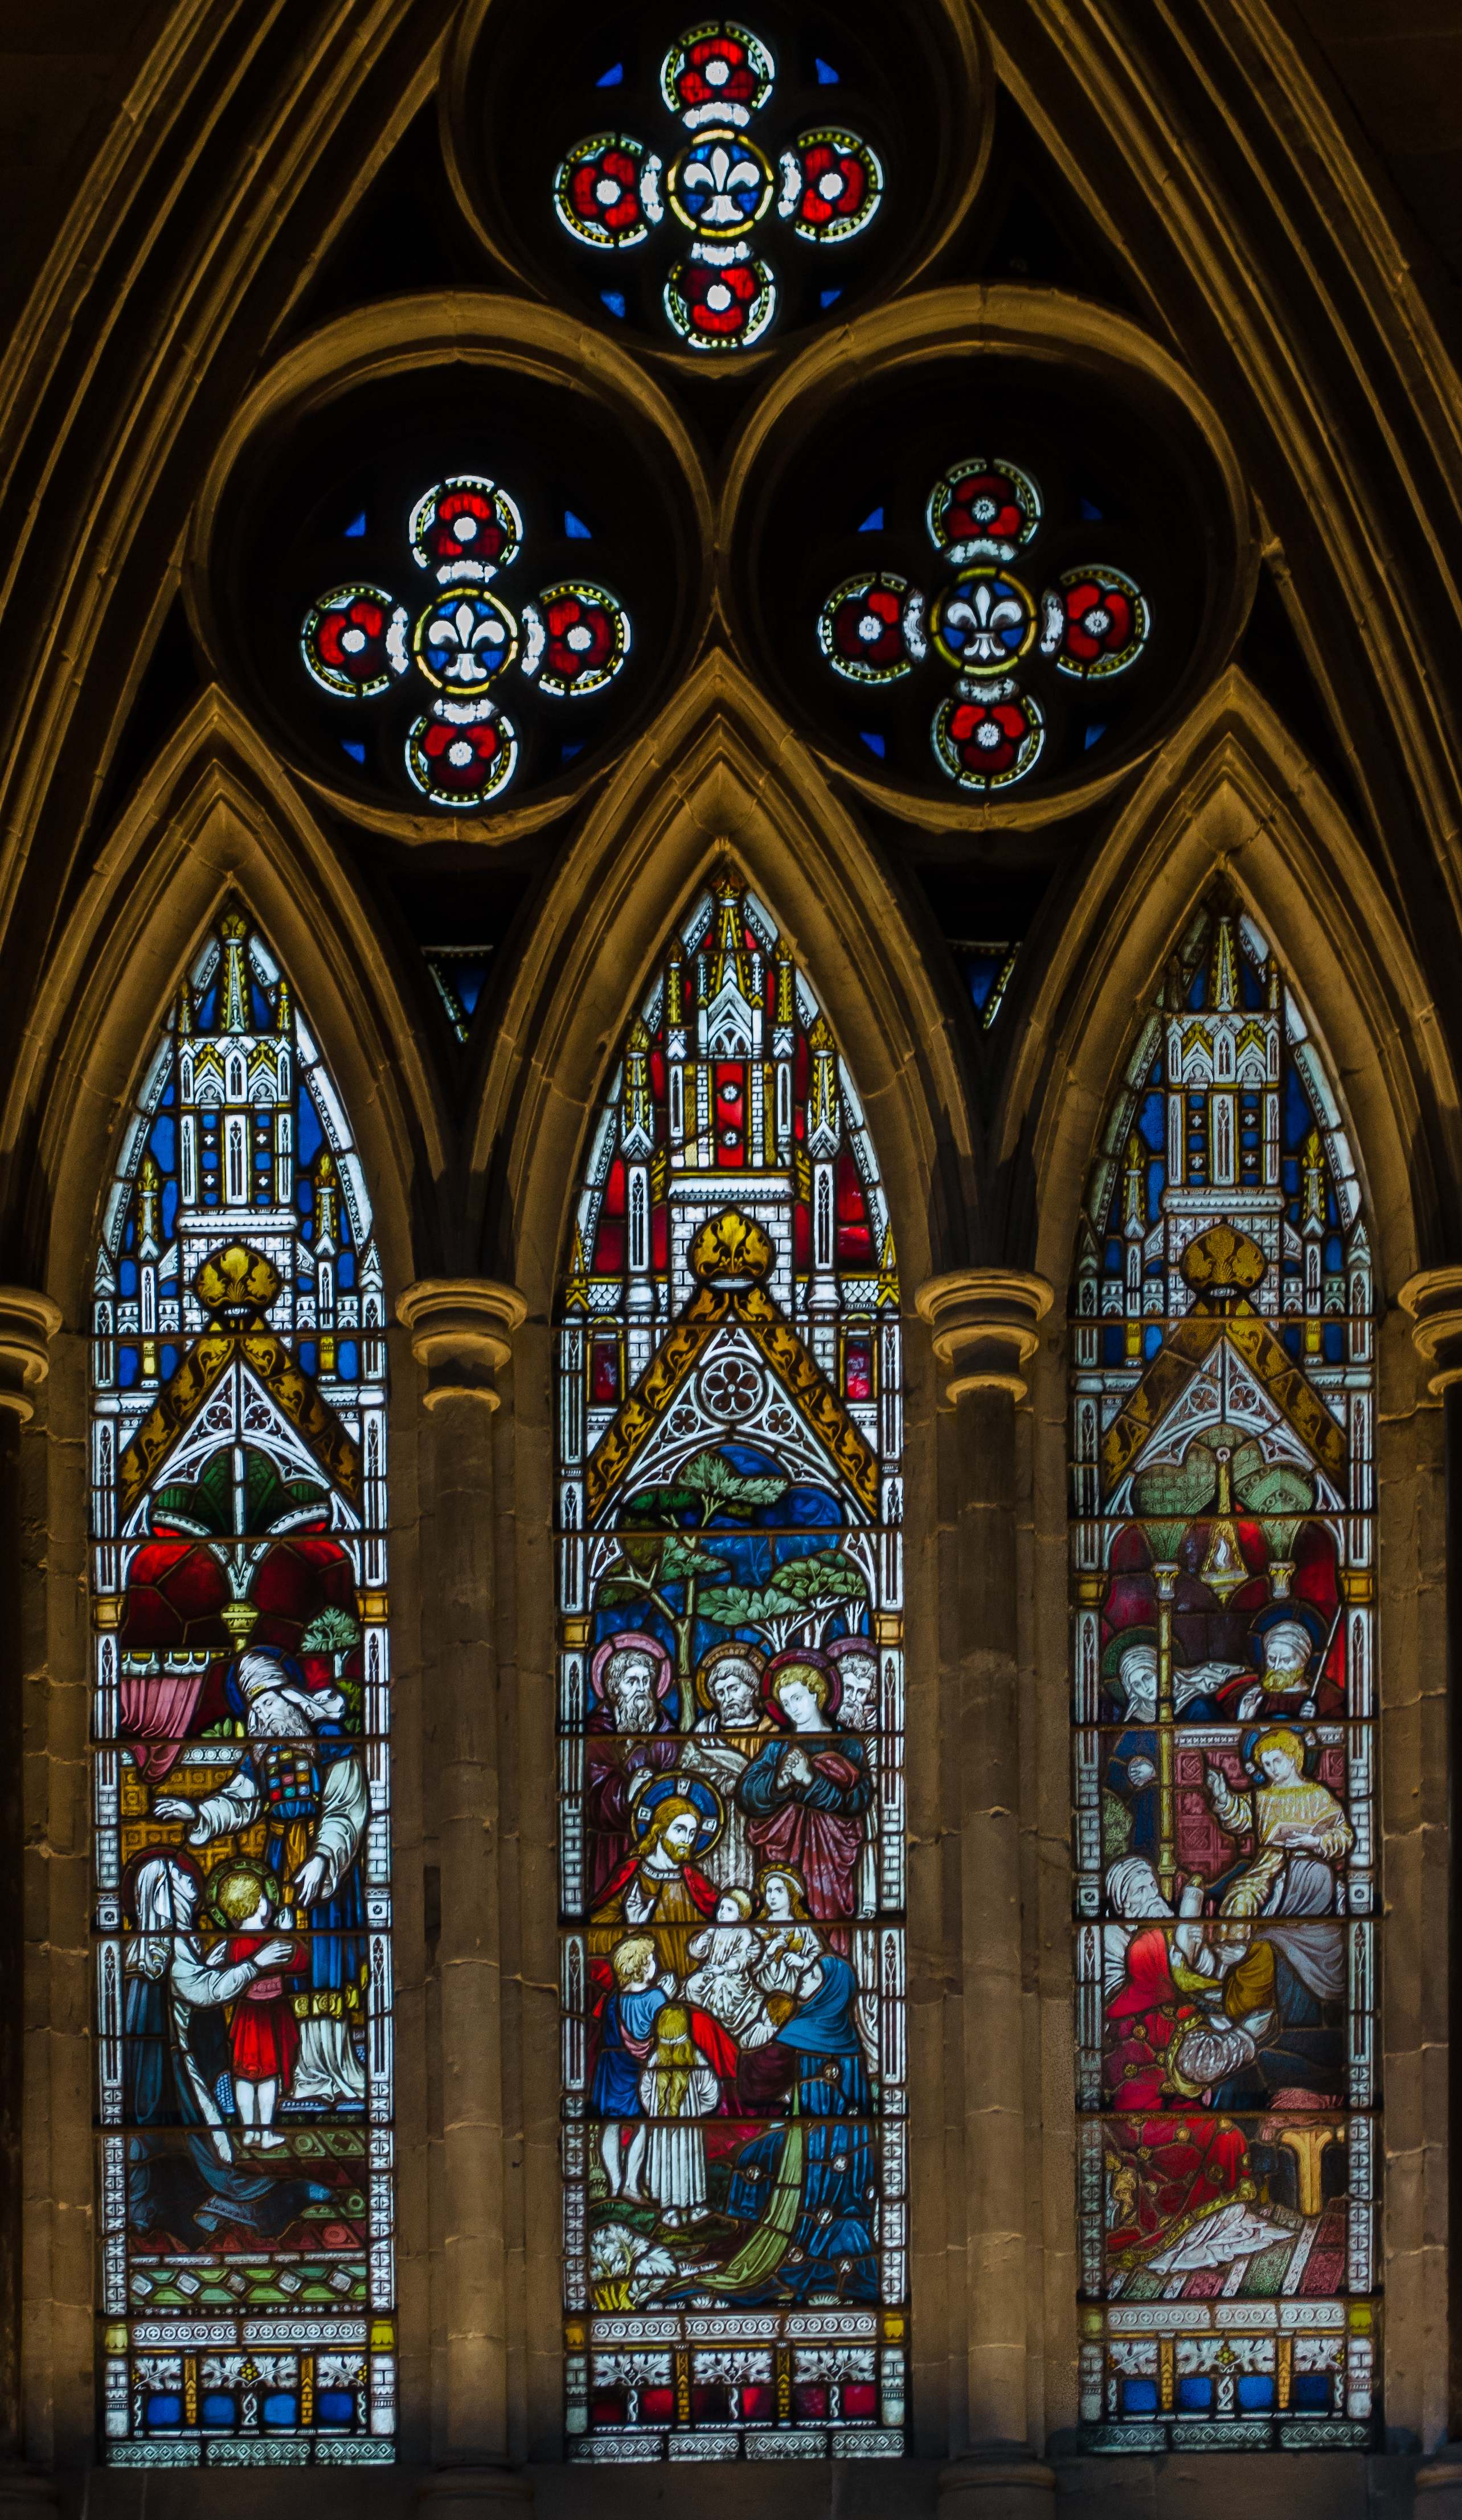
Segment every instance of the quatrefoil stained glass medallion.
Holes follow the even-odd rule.
[[[334,696],[363,703],[381,698],[398,679],[409,678],[423,704],[405,736],[405,763],[412,784],[431,805],[461,809],[484,805],[510,786],[520,761],[520,737],[510,706],[515,695],[534,691],[551,700],[573,700],[601,690],[617,675],[631,649],[630,617],[613,593],[588,579],[565,577],[512,607],[489,583],[513,567],[525,544],[522,515],[507,488],[482,474],[462,473],[434,484],[415,504],[406,533],[411,561],[428,581],[407,605],[384,584],[351,580],[329,589],[310,607],[301,630],[302,662],[318,687]]]
[[[934,485],[926,507],[927,533],[940,562],[954,571],[928,593],[891,569],[875,568],[845,579],[828,595],[817,620],[818,647],[833,672],[853,683],[885,687],[925,668],[942,668],[947,686],[930,724],[934,759],[961,787],[982,791],[1009,788],[1032,772],[1045,746],[1046,719],[1037,687],[1053,673],[1099,685],[1125,671],[1141,654],[1153,626],[1149,603],[1132,575],[1104,562],[1086,561],[1066,568],[1043,587],[1029,576],[1026,556],[1039,536],[1043,511],[1036,480],[1013,461],[977,455],[953,465]]]
[[[712,357],[752,347],[767,333],[780,308],[782,251],[845,248],[862,235],[879,210],[884,189],[884,166],[872,144],[834,111],[813,121],[789,120],[779,101],[777,66],[770,49],[749,26],[718,19],[683,31],[663,55],[658,84],[662,125],[647,136],[625,128],[599,129],[571,147],[558,166],[552,189],[558,217],[575,243],[617,260],[662,233],[674,241],[661,294],[663,316],[678,344]],[[827,288],[817,292],[823,310],[843,295],[830,254]],[[613,314],[625,314],[625,293],[607,281],[600,295]],[[842,82],[834,67],[818,58],[816,74],[832,91]],[[597,85],[618,86],[623,72],[616,64]]]

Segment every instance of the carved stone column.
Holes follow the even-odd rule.
[[[1027,1394],[1024,1368],[1038,1344],[1038,1325],[1054,1299],[1045,1281],[1021,1273],[974,1269],[932,1280],[916,1294],[955,1409],[958,1470],[959,1748],[962,1759],[961,1847],[969,2448],[940,2478],[940,2509],[958,2520],[1030,2520],[1054,2501],[1055,2473],[1030,2453],[1027,2440],[1026,2099],[1024,2082],[1018,1674],[1019,1656],[1015,1498],[1016,1404]]]
[[[515,1289],[482,1279],[418,1282],[401,1295],[396,1309],[428,1376],[426,1392],[434,1454],[434,1542],[432,1556],[432,1704],[438,1749],[436,1822],[441,1873],[440,1973],[445,2214],[446,2438],[438,2472],[421,2488],[420,2498],[439,2520],[468,2520],[499,2504],[531,2501],[531,2487],[508,2465],[507,2340],[500,1980],[500,1835],[492,1417],[500,1402],[493,1376],[510,1360],[512,1337],[526,1312]]]
[[[34,1414],[33,1397],[49,1371],[48,1341],[62,1328],[62,1311],[49,1297],[29,1289],[0,1285],[0,1705],[5,1711],[5,1728],[0,1739],[0,1912],[15,1920],[26,1913],[23,1870],[25,1838],[20,1713],[22,1703],[20,1429]],[[56,2508],[56,2492],[51,2480],[26,2466],[21,2342],[23,2331],[23,2125],[25,1936],[17,1930],[0,1937],[0,2519]]]
[[[1457,1709],[1462,1695],[1462,1267],[1451,1266],[1419,1273],[1400,1288],[1397,1301],[1412,1318],[1412,1340],[1429,1373],[1428,1388],[1442,1402],[1445,1473],[1444,1503],[1446,1684],[1450,1720],[1448,1794],[1450,1820],[1454,1820],[1456,1804]],[[1448,2183],[1447,2245],[1448,2290],[1448,2446],[1419,2470],[1414,2481],[1418,2506],[1430,2520],[1462,2520],[1462,2176],[1457,2168],[1462,2161],[1462,1861],[1453,1824],[1449,1829],[1447,1997],[1449,2062],[1447,2121]]]

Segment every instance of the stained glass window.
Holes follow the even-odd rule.
[[[348,2464],[390,2460],[394,2420],[385,1299],[366,1179],[339,1095],[267,941],[244,916],[224,916],[184,980],[130,1114],[105,1205],[93,1309],[91,1450],[96,1982],[106,2446],[119,2465]]]
[[[964,820],[1023,821],[1089,791],[1152,746],[1231,652],[1248,602],[1249,580],[1232,484],[1176,396],[1156,410],[1082,366],[947,350],[908,375],[868,373],[814,416],[806,397],[795,398],[750,462],[728,556],[739,626],[790,713],[840,747],[845,768],[893,809],[917,788]]]
[[[1219,902],[1203,913],[1173,959],[1129,1064],[1092,1175],[1077,1257],[1072,1403],[1081,2412],[1090,2449],[1367,2447],[1380,2366],[1376,2213],[1380,2168],[1374,1610],[1375,1352],[1370,1250],[1355,1167],[1322,1056],[1270,943],[1242,911]]]
[[[558,1329],[562,1966],[568,2448],[575,2460],[890,2456],[904,2450],[907,2300],[900,1357],[897,1279],[887,1202],[857,1093],[812,992],[764,906],[729,875],[704,894],[675,935],[630,1028],[589,1144]]]
[[[795,294],[803,312],[823,311],[844,297],[849,278],[845,251],[875,221],[884,192],[884,168],[875,147],[835,109],[841,76],[831,64],[811,54],[786,75],[763,35],[730,19],[702,22],[676,34],[658,63],[652,93],[640,93],[643,129],[627,129],[623,63],[593,83],[612,90],[616,121],[573,142],[552,178],[554,206],[567,236],[606,263],[601,301],[617,320],[628,312],[621,259],[636,249],[651,249],[662,321],[684,348],[714,360],[754,346],[779,316],[784,255],[815,254],[817,273],[799,272]]]
[[[1046,742],[1046,718],[1035,687],[1053,673],[1102,687],[1140,657],[1153,626],[1149,603],[1132,577],[1107,562],[1085,560],[1062,568],[1050,583],[1031,591],[1025,555],[1040,534],[1044,504],[1031,474],[1007,459],[974,454],[953,465],[933,484],[924,509],[928,539],[946,573],[930,592],[891,570],[861,568],[828,594],[816,621],[818,645],[829,668],[849,682],[875,688],[898,682],[930,662],[942,669],[946,687],[931,720],[930,741],[937,768],[962,787],[982,792],[1011,787],[1033,771]],[[864,529],[882,534],[882,517]]]
[[[509,711],[515,693],[520,709],[535,693],[555,702],[586,698],[613,683],[631,652],[630,616],[611,591],[582,577],[567,577],[508,602],[492,583],[518,562],[525,539],[523,518],[509,491],[485,474],[459,473],[431,485],[414,504],[401,540],[400,560],[425,574],[407,603],[398,601],[399,573],[390,586],[352,578],[322,591],[308,608],[299,634],[303,666],[321,692],[357,704],[379,701],[400,681],[419,708],[404,733],[404,764],[413,788],[432,806],[467,811],[489,803],[513,782],[522,750],[518,727]],[[343,745],[366,758],[360,736],[343,733]]]

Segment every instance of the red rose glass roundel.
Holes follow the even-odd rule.
[[[753,33],[733,22],[718,22],[693,28],[670,47],[662,66],[661,88],[666,105],[691,130],[711,119],[722,119],[741,127],[769,100],[775,75],[770,54]]]
[[[955,697],[945,700],[937,711],[933,731],[934,751],[940,766],[962,786],[996,788],[1015,783],[1034,767],[1044,742],[1043,721],[1034,700],[1014,693],[1010,698],[970,699]]]
[[[499,797],[515,776],[522,750],[518,732],[496,698],[497,686],[515,670],[549,700],[578,698],[603,689],[618,675],[631,650],[630,621],[624,608],[609,589],[580,578],[549,586],[516,610],[487,581],[512,568],[521,554],[524,523],[509,491],[485,475],[459,474],[435,484],[418,499],[409,516],[406,545],[416,565],[434,579],[433,599],[415,617],[386,588],[356,584],[334,589],[311,606],[299,633],[303,663],[314,682],[334,697],[354,700],[378,698],[408,672],[420,676],[426,707],[406,736],[405,766],[414,788],[434,805],[467,811]]]
[[[943,773],[964,788],[1002,789],[1030,775],[1046,746],[1046,720],[1038,699],[1023,686],[1026,673],[1049,670],[1096,683],[1126,671],[1143,652],[1151,631],[1151,607],[1132,576],[1102,562],[1070,568],[1037,598],[1011,565],[1034,540],[1043,525],[1041,495],[1029,472],[1004,458],[979,456],[952,466],[930,490],[924,516],[936,553],[958,571],[928,598],[900,576],[876,571],[843,582],[828,595],[817,617],[816,634],[823,658],[841,677],[860,683],[891,683],[934,657],[956,676],[952,692],[937,703],[930,732],[934,756]]]
[[[555,188],[555,206],[566,228],[576,240],[608,250],[640,244],[663,215],[659,187],[661,160],[632,137],[600,135],[580,143],[560,165]]]
[[[804,134],[782,156],[778,214],[792,222],[794,233],[808,242],[837,243],[852,237],[865,228],[878,206],[883,187],[882,167],[873,151],[853,134],[841,130],[819,130]]]
[[[341,587],[318,600],[306,617],[301,636],[305,664],[315,681],[332,694],[352,698],[375,698],[387,690],[394,676],[405,670],[405,612],[385,590],[373,586],[353,584]]]
[[[1046,600],[1047,624],[1042,641],[1044,652],[1054,654],[1060,671],[1094,680],[1122,671],[1141,652],[1149,635],[1150,613],[1147,602],[1131,578],[1112,567],[1094,566],[1066,572]]]
[[[981,560],[1011,561],[1035,532],[1041,519],[1041,504],[1034,481],[1015,465],[974,459],[953,468],[933,487],[927,509],[928,529],[937,549],[957,566]]]
[[[660,97],[690,137],[673,150],[665,134],[659,152],[645,139],[625,133],[600,133],[578,142],[561,160],[554,177],[554,202],[563,227],[579,243],[604,249],[644,246],[668,208],[693,241],[668,273],[660,298],[670,330],[687,350],[713,355],[750,347],[763,336],[778,310],[778,279],[768,260],[754,251],[754,233],[773,214],[795,246],[833,247],[862,233],[879,208],[885,182],[879,157],[859,134],[840,126],[804,130],[776,151],[747,137],[749,125],[772,104],[777,70],[769,49],[753,31],[734,21],[713,21],[692,27],[670,46],[661,67]],[[624,294],[603,292],[614,314],[623,317]],[[843,293],[836,288],[820,293],[824,307]]]
[[[928,651],[924,627],[924,598],[899,575],[880,573],[848,580],[830,595],[818,618],[818,640],[823,654],[838,673],[855,682],[883,684],[905,677]]]
[[[465,726],[427,716],[416,721],[407,742],[407,766],[412,780],[429,801],[457,808],[485,802],[508,785],[516,767],[519,747],[515,730],[508,719],[490,706],[485,717]]]
[[[696,348],[725,348],[750,345],[765,330],[775,309],[775,287],[767,265],[756,259],[729,259],[723,263],[691,258],[674,265],[665,286],[664,304],[672,328],[687,345]]]
[[[461,475],[438,484],[417,503],[408,527],[413,555],[419,566],[434,569],[440,584],[489,579],[517,558],[523,535],[522,518],[514,502],[498,485],[483,476]]]

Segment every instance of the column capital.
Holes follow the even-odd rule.
[[[915,1293],[916,1311],[932,1328],[935,1358],[951,1372],[946,1394],[953,1403],[964,1393],[984,1387],[1006,1388],[1018,1402],[1028,1387],[1022,1371],[1038,1346],[1038,1325],[1054,1303],[1053,1289],[1045,1280],[1032,1274],[997,1269],[971,1269],[945,1274],[926,1282]]]
[[[0,1285],[0,1408],[10,1411],[23,1424],[35,1414],[29,1394],[46,1379],[49,1369],[48,1341],[62,1328],[62,1308],[42,1292],[14,1285]]]
[[[486,1279],[421,1280],[402,1291],[396,1302],[397,1317],[410,1333],[414,1359],[427,1370],[429,1380],[423,1403],[430,1412],[449,1399],[472,1398],[493,1411],[500,1405],[493,1376],[511,1358],[513,1334],[526,1317],[526,1302],[515,1288]]]
[[[1449,1385],[1462,1379],[1462,1266],[1452,1265],[1415,1273],[1398,1290],[1397,1302],[1412,1318],[1412,1340],[1423,1362],[1435,1368],[1429,1378],[1429,1390],[1439,1397]]]

